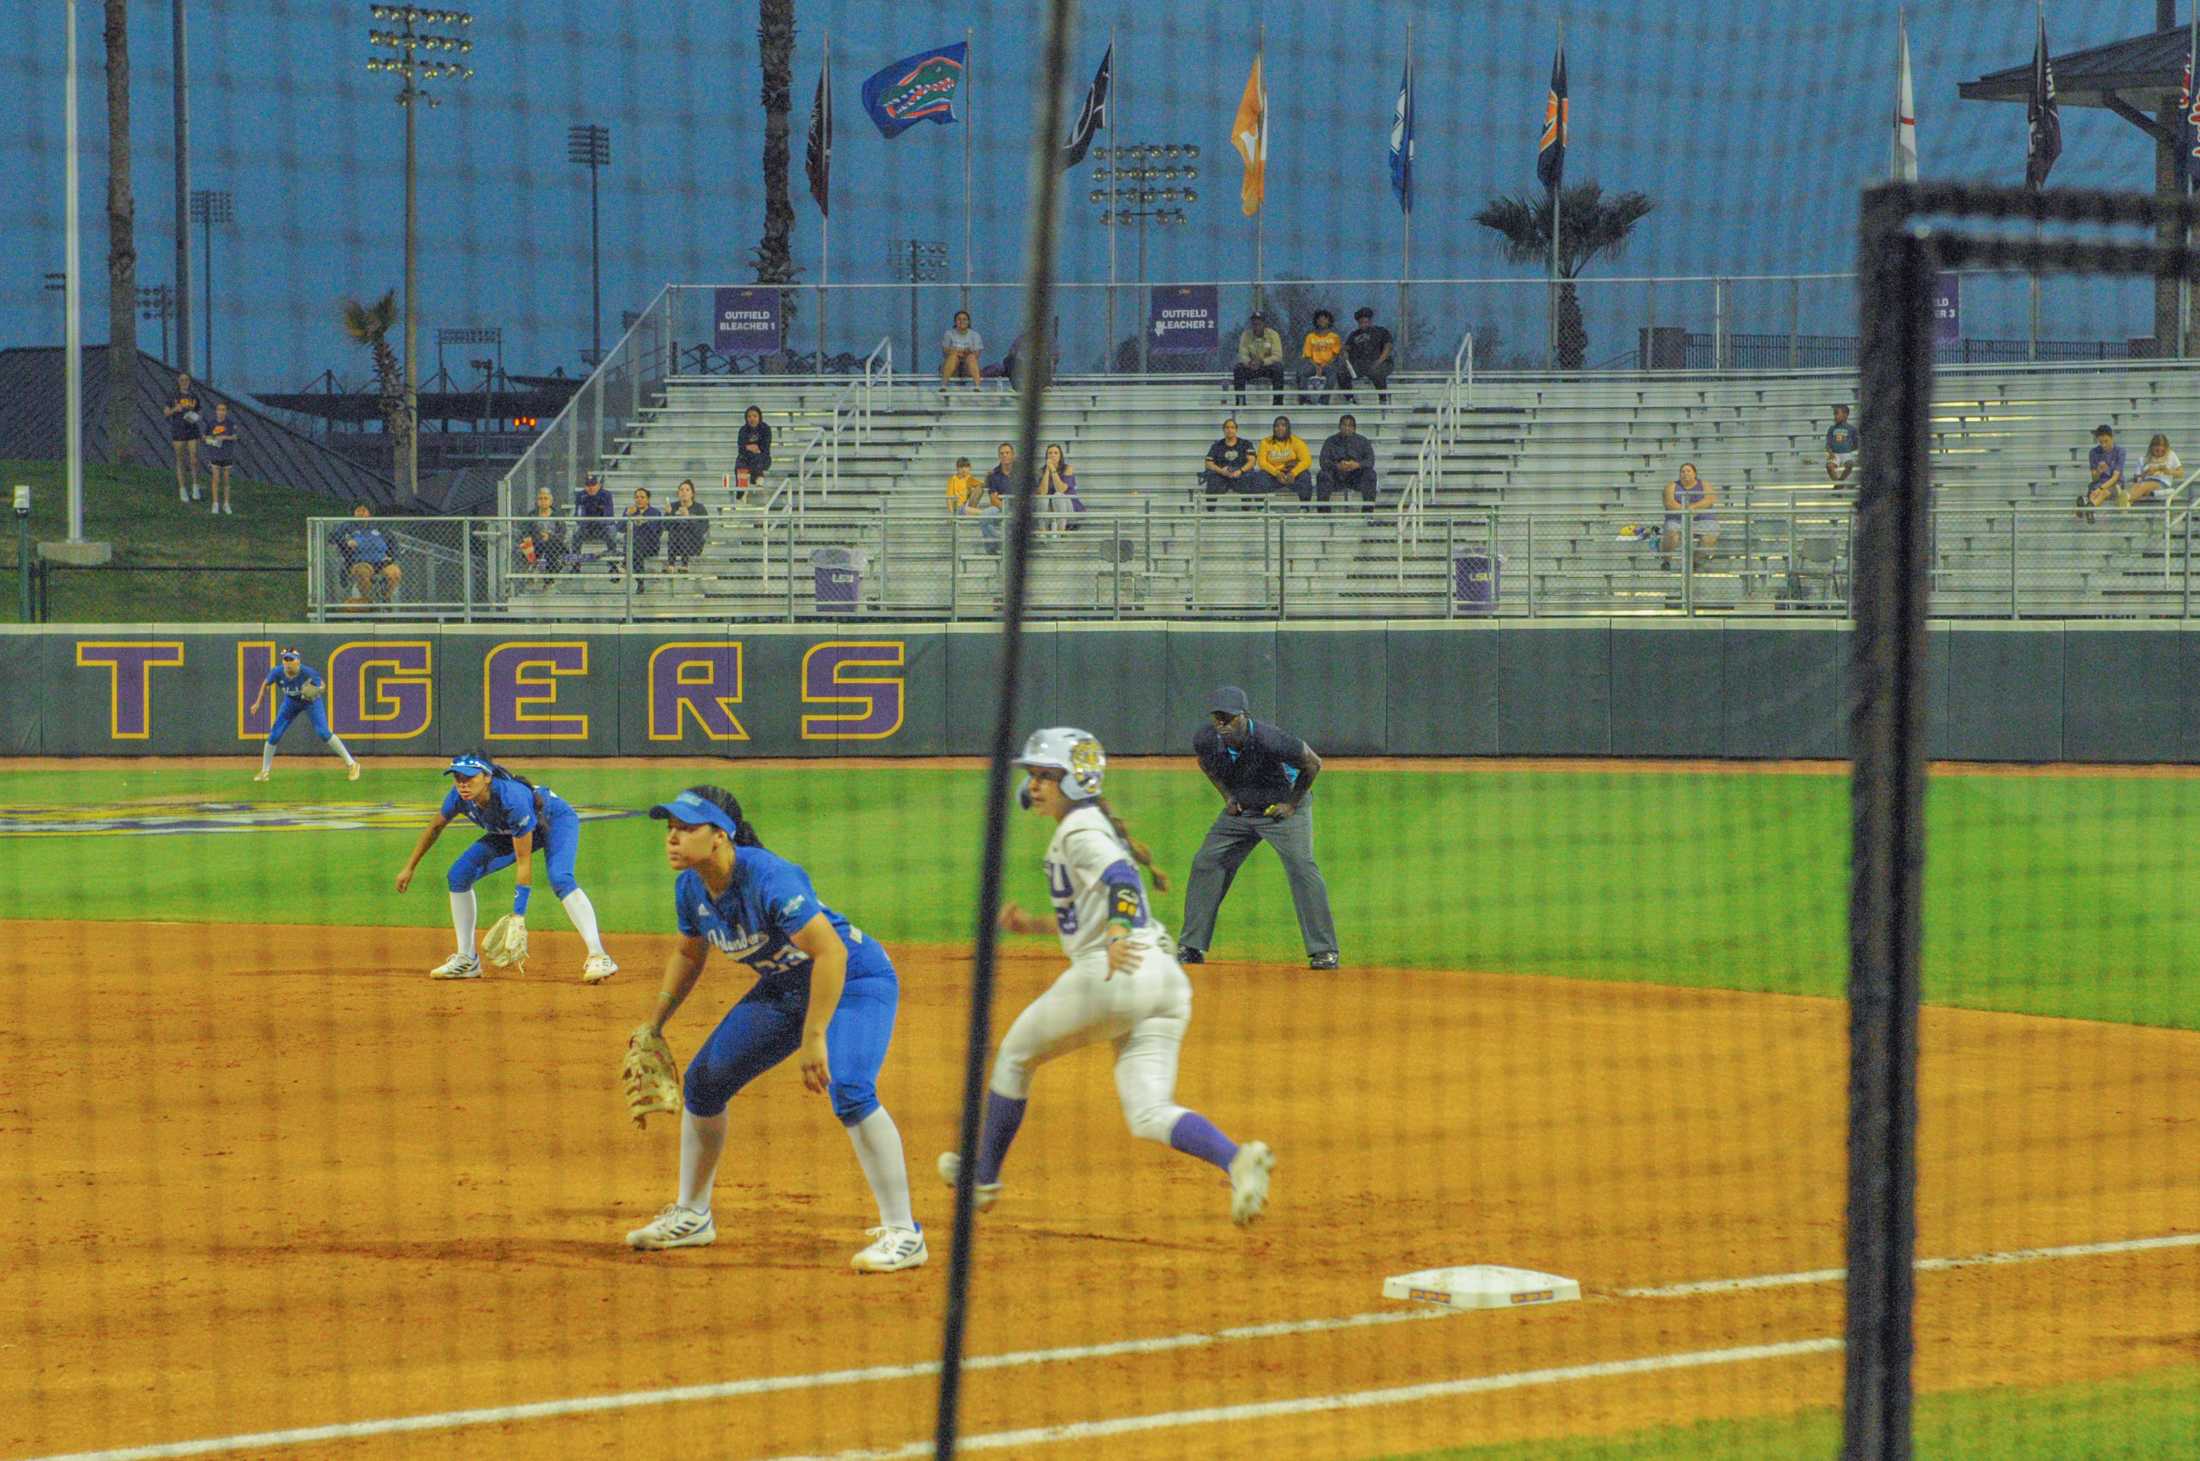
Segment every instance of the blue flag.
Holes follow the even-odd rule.
[[[1411,64],[1409,59],[1406,64],[1395,104],[1389,151],[1389,161],[1392,186],[1403,211],[1410,213],[1412,209],[1414,149],[1414,109]]]
[[[867,78],[861,89],[862,104],[884,137],[891,140],[918,123],[929,120],[945,124],[957,121],[955,101],[966,70],[968,43],[957,43],[900,59]]]

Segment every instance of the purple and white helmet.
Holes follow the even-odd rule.
[[[1013,764],[1029,769],[1057,770],[1062,773],[1061,787],[1065,796],[1074,801],[1094,799],[1101,795],[1106,758],[1100,742],[1090,732],[1072,727],[1050,727],[1033,732]]]

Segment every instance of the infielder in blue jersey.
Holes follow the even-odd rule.
[[[755,972],[758,981],[728,1011],[688,1064],[682,1089],[679,1199],[625,1239],[637,1250],[707,1245],[715,1240],[712,1198],[715,1173],[727,1136],[727,1103],[744,1086],[793,1055],[808,1091],[826,1095],[849,1136],[876,1203],[879,1222],[851,1263],[860,1272],[886,1272],[921,1266],[928,1256],[924,1235],[913,1217],[901,1137],[875,1091],[898,1011],[899,981],[885,949],[820,901],[803,868],[766,850],[730,792],[698,785],[650,811],[667,824],[667,858],[677,873],[673,891],[680,944],[667,961],[654,1017],[635,1032],[629,1050],[630,1107],[640,1116],[672,1107],[671,1060],[662,1029],[697,983],[711,947]],[[663,1092],[663,1103],[633,1096],[636,1070],[646,1088]]]
[[[530,899],[535,853],[542,854],[552,888],[589,950],[581,978],[592,985],[610,977],[619,967],[604,950],[593,906],[575,874],[580,825],[575,809],[548,787],[538,787],[479,752],[459,752],[444,772],[454,783],[396,879],[397,892],[406,892],[421,861],[449,823],[463,816],[484,833],[451,865],[447,878],[457,952],[429,973],[438,979],[472,979],[481,976],[475,945],[477,906],[474,887],[483,877],[507,867],[516,868],[512,916],[519,924],[520,959],[524,959],[524,921]]]
[[[359,764],[337,736],[332,733],[323,701],[327,686],[318,671],[304,665],[299,648],[286,646],[281,652],[277,666],[270,670],[246,712],[255,713],[272,688],[278,697],[275,718],[264,743],[261,768],[252,780],[259,782],[269,781],[277,746],[294,719],[301,714],[309,715],[314,732],[347,764],[347,779],[356,781],[362,772]]]

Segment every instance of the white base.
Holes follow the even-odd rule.
[[[1423,1270],[1385,1278],[1382,1291],[1385,1298],[1431,1303],[1458,1309],[1500,1309],[1579,1300],[1582,1294],[1577,1280],[1557,1275],[1502,1265],[1474,1265]]]

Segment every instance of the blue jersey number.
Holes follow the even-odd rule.
[[[1054,902],[1058,929],[1063,935],[1074,934],[1080,926],[1073,900],[1073,888],[1066,867],[1050,862],[1048,868],[1050,894]]]

